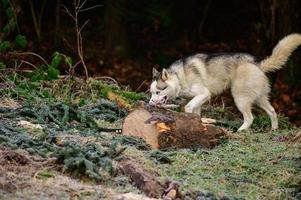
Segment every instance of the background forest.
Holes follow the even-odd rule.
[[[250,53],[261,59],[270,54],[273,47],[281,37],[293,32],[300,32],[301,23],[300,8],[300,2],[296,0],[289,0],[239,1],[235,0],[223,1],[214,0],[162,1],[154,0],[94,1],[87,1],[86,7],[96,6],[96,8],[79,13],[79,23],[83,24],[89,20],[82,32],[84,57],[86,61],[88,70],[90,75],[109,76],[124,84],[129,84],[134,90],[145,91],[150,80],[150,74],[152,66],[166,67],[176,59],[199,52],[236,52],[241,51]],[[24,36],[27,42],[22,50],[37,52],[47,60],[56,51],[74,58],[77,56],[76,35],[74,20],[66,13],[65,8],[73,10],[73,2],[61,0],[54,1],[38,0],[20,1],[11,1],[10,10],[0,4],[0,30],[1,52],[0,56],[1,62],[5,64],[13,60],[5,53],[12,50],[20,51],[20,48],[5,48],[4,41],[14,41],[16,36],[20,34]],[[273,104],[279,112],[284,113],[297,124],[301,123],[297,116],[300,115],[301,94],[299,93],[301,72],[299,51],[292,58],[284,69],[272,75],[272,85],[274,90],[272,94]],[[58,66],[62,74],[66,73],[66,66]],[[77,74],[83,74],[82,68],[77,68]],[[31,69],[32,66],[24,64],[23,68]]]
[[[109,76],[124,84],[129,84],[133,90],[145,91],[148,87],[152,66],[166,67],[175,60],[199,52],[248,52],[256,56],[259,60],[270,54],[273,47],[279,39],[290,33],[300,31],[301,24],[300,7],[300,2],[296,0],[283,0],[245,1],[231,0],[227,1],[211,0],[191,0],[183,1],[153,0],[95,1],[91,0],[86,2],[85,8],[94,8],[79,13],[78,22],[81,26],[89,19],[82,32],[83,50],[84,56],[90,76]],[[73,2],[61,0],[52,1],[42,0],[33,0],[25,1],[11,1],[9,10],[1,3],[0,8],[0,30],[1,52],[0,56],[1,62],[6,64],[12,60],[5,53],[14,49],[20,52],[20,48],[5,48],[4,41],[14,41],[16,36],[20,34],[24,36],[27,42],[22,50],[36,52],[46,59],[50,59],[54,52],[59,52],[76,59],[77,53],[75,23],[66,11],[66,8],[73,12]],[[300,124],[301,120],[296,118],[300,113],[300,78],[301,74],[299,50],[283,70],[272,74],[272,85],[274,90],[272,94],[273,104],[278,112],[288,115],[295,123]],[[67,70],[66,66],[59,66],[59,70],[63,75]],[[83,74],[82,68],[78,67],[77,74]],[[24,64],[23,68],[31,69],[32,66]]]

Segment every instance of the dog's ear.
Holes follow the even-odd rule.
[[[163,67],[161,79],[164,81],[168,80],[169,76],[169,75],[168,71],[164,68]]]
[[[153,78],[157,77],[159,73],[159,71],[155,70],[157,69],[153,67],[152,72],[152,74]]]

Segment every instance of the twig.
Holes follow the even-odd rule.
[[[45,59],[43,57],[36,53],[32,52],[24,52],[20,53],[14,52],[9,54],[16,55],[32,55],[38,58],[43,61],[46,66],[48,66],[49,65]]]
[[[112,81],[113,82],[118,86],[118,84],[117,80],[114,79],[114,78],[107,76],[102,76],[100,77],[96,77],[93,79],[98,80],[107,79]]]
[[[71,49],[74,54],[77,54],[77,52],[74,48],[65,37],[62,36],[62,39],[64,43],[65,44]]]
[[[145,84],[146,80],[145,80],[136,88],[135,92],[139,91],[140,88]]]
[[[69,73],[68,74],[72,76],[74,76],[75,72],[75,68],[81,63],[81,60],[80,60],[76,62],[73,66],[69,68]]]
[[[86,2],[88,0],[84,0],[84,1],[78,8],[78,9],[82,9],[82,8]],[[79,0],[78,4],[80,4],[80,0]]]
[[[23,60],[21,60],[20,67],[23,63],[33,67],[35,69],[37,69],[37,67],[33,64],[27,61]]]
[[[101,5],[97,5],[87,8],[83,9],[84,5],[86,4],[87,0],[82,1],[80,0],[74,0],[73,3],[74,7],[74,11],[72,14],[69,9],[64,6],[63,7],[66,13],[74,20],[75,24],[76,35],[77,47],[77,53],[80,59],[80,64],[81,62],[82,63],[85,73],[85,79],[87,80],[89,76],[87,67],[84,59],[83,50],[83,41],[81,33],[84,27],[88,24],[89,20],[85,21],[83,25],[80,26],[79,23],[78,16],[79,18],[79,13],[82,12],[93,9],[100,6]],[[75,68],[79,63],[76,63],[74,67],[72,68]]]
[[[68,14],[74,21],[75,19],[74,15],[72,15],[68,8],[63,5],[62,6],[63,8],[67,15]]]
[[[96,5],[88,8],[82,9],[78,12],[83,12],[94,9],[95,8],[103,6],[101,5]]]
[[[181,105],[173,104],[167,104],[160,106],[163,108],[170,109],[179,108],[180,106]]]
[[[80,27],[79,32],[81,32],[84,27],[88,24],[89,20],[86,20],[82,26]]]

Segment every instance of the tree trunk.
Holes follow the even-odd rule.
[[[104,20],[105,28],[105,44],[106,56],[105,60],[110,60],[112,56],[116,55],[119,56],[123,56],[126,52],[127,43],[126,32],[125,16],[123,16],[127,14],[124,14],[126,10],[126,1],[114,1],[109,0],[105,1],[105,16]]]

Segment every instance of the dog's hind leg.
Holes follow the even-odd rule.
[[[274,109],[270,103],[267,96],[264,96],[260,97],[260,98],[256,100],[257,105],[265,111],[269,116],[271,120],[272,130],[274,130],[278,129],[278,122],[277,115]]]
[[[251,110],[252,104],[253,103],[247,100],[249,99],[237,97],[235,98],[234,99],[235,103],[240,112],[244,115],[243,116],[244,121],[242,125],[238,130],[238,132],[244,130],[248,129],[251,125],[253,121],[253,116]]]
[[[251,112],[252,106],[258,98],[264,94],[267,94],[269,90],[267,78],[263,72],[255,65],[251,63],[245,63],[237,67],[235,75],[232,81],[231,90],[236,105],[239,110],[243,115],[244,121],[243,125],[237,131],[241,131],[250,127],[253,121],[253,117]]]

